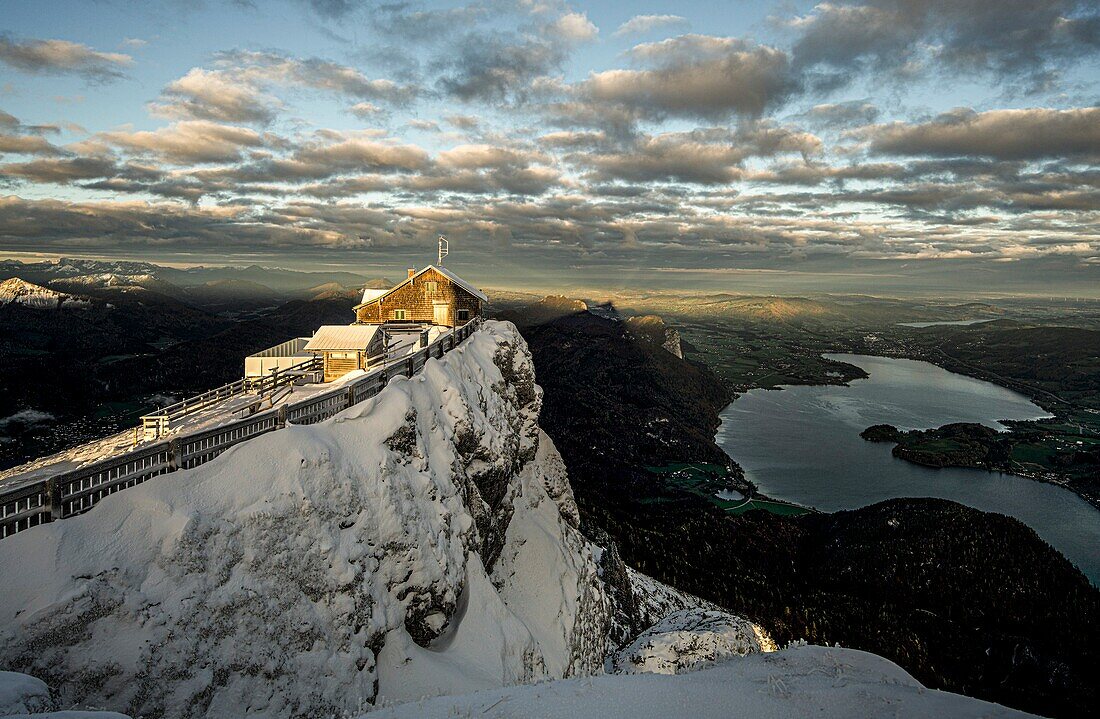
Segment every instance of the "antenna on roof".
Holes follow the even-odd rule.
[[[445,257],[449,254],[449,244],[447,239],[441,234],[438,239],[438,265],[442,265]]]

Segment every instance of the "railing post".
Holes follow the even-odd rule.
[[[56,477],[50,477],[46,481],[45,493],[49,508],[49,521],[56,521],[62,519],[63,511],[61,488]]]
[[[285,404],[279,406],[276,422],[276,427],[279,429],[287,427],[287,406]]]
[[[179,437],[171,439],[168,443],[168,463],[169,471],[174,471],[180,469],[182,465],[181,441]]]

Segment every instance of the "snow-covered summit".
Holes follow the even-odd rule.
[[[175,472],[108,498],[85,515],[22,532],[0,542],[0,575],[10,578],[0,596],[0,668],[19,670],[47,681],[65,707],[91,705],[139,716],[329,716],[357,712],[384,697],[388,702],[599,672],[605,656],[609,606],[590,547],[578,531],[576,508],[560,456],[537,424],[541,398],[525,343],[512,325],[492,322],[412,379],[394,379],[381,394],[319,425],[294,427],[250,440],[197,469]]]

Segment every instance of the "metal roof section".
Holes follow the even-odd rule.
[[[320,327],[305,346],[303,350],[311,352],[364,350],[368,347],[375,335],[381,328],[377,325],[331,325]]]
[[[299,356],[305,349],[310,339],[309,337],[298,337],[258,352],[248,355],[248,358],[278,358]]]
[[[367,291],[364,292],[364,301],[354,309],[361,306],[381,299],[405,285],[413,282],[421,275],[430,270],[434,270],[446,277],[463,289],[476,297],[483,302],[488,302],[489,298],[479,289],[444,267],[433,265],[429,265],[414,274],[404,281],[374,297],[367,299]]]

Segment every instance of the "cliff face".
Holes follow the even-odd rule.
[[[116,495],[81,517],[37,528],[0,542],[0,574],[7,579],[0,601],[0,668],[33,674],[51,685],[61,706],[92,705],[140,716],[330,716],[354,712],[375,703],[591,673],[602,667],[610,621],[609,602],[590,546],[579,533],[577,509],[559,454],[537,423],[542,397],[525,343],[509,324],[490,323],[463,345],[410,380],[395,380],[379,395],[318,426],[294,427],[244,443],[199,469],[174,473]]]

